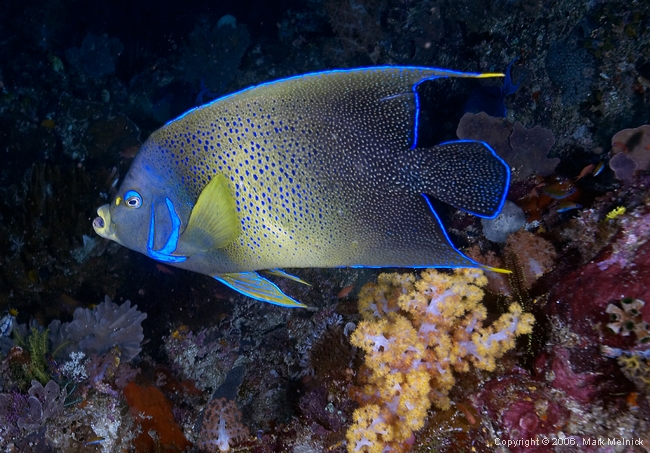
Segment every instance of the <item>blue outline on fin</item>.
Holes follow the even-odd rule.
[[[154,250],[155,220],[154,205],[151,206],[151,217],[147,247],[147,253],[152,258],[162,262],[174,263],[178,263],[186,261],[188,257],[186,256],[173,256],[171,255],[177,246],[180,233],[180,228],[181,222],[179,217],[175,210],[173,204],[169,198],[165,198],[167,207],[170,215],[172,224],[170,236],[168,238],[164,246],[158,250]]]
[[[439,227],[448,243],[452,248],[456,252],[466,259],[473,263],[479,268],[484,268],[484,265],[478,262],[467,256],[455,247],[455,246],[449,237],[447,232],[439,216],[435,210],[429,198],[429,196],[423,193],[422,195],[430,209],[430,210],[438,223]],[[468,267],[466,266],[462,266],[433,266],[436,267],[459,268]]]
[[[214,279],[218,281],[241,294],[256,300],[274,305],[290,308],[306,308],[308,307],[287,295],[276,285],[272,282],[262,277],[254,271],[248,272],[238,273],[237,274],[254,275],[256,280],[259,279],[263,285],[270,286],[271,291],[277,291],[278,295],[277,294],[278,299],[285,298],[289,300],[289,303],[283,303],[276,301],[265,299],[261,296],[251,292],[242,289],[235,286],[218,275],[213,276]]]
[[[502,163],[506,170],[505,190],[503,192],[498,208],[492,216],[488,216],[460,208],[463,211],[481,218],[492,219],[496,218],[500,214],[506,200],[507,194],[509,189],[511,177],[511,171],[509,166],[495,151],[489,144],[481,140],[459,139],[440,143],[436,146],[440,146],[457,143],[481,143],[489,150],[496,159]]]

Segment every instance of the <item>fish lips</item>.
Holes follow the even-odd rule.
[[[116,230],[115,225],[111,220],[110,205],[106,204],[98,208],[97,211],[98,216],[93,221],[93,228],[98,235],[104,238],[112,240],[116,242],[120,243],[115,234]]]

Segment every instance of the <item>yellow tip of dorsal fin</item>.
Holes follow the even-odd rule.
[[[483,73],[476,75],[475,78],[488,78],[501,77],[505,77],[505,74],[503,73]]]
[[[238,237],[241,231],[241,225],[237,211],[236,202],[229,190],[227,178],[221,173],[212,178],[202,191],[191,213],[187,228],[182,236],[183,245],[198,250],[206,250],[225,247]]]
[[[488,271],[496,272],[497,273],[508,274],[512,273],[512,271],[507,269],[500,268],[487,266],[481,266],[481,269]]]

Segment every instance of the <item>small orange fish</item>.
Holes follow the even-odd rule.
[[[600,161],[595,167],[593,171],[593,175],[596,176],[597,176],[601,173],[604,168],[605,163],[604,161]]]
[[[627,396],[626,401],[630,409],[634,410],[638,409],[638,393],[636,392],[632,392]]]
[[[121,154],[122,157],[128,159],[133,159],[139,150],[139,146],[130,146],[122,151]]]
[[[156,269],[165,274],[172,275],[174,275],[174,273],[172,270],[165,266],[161,264],[156,264]]]
[[[476,411],[467,404],[460,402],[462,403],[456,403],[456,407],[461,411],[469,423],[469,424],[473,426],[477,425],[477,420],[473,413]]]
[[[560,213],[566,212],[575,209],[581,209],[582,205],[573,201],[567,200],[562,200],[557,206],[557,212]]]
[[[543,188],[543,192],[551,197],[555,199],[563,199],[568,197],[575,193],[576,189],[570,182],[566,181],[559,181],[559,182],[547,185]]]
[[[577,182],[579,180],[591,173],[594,168],[595,168],[595,164],[592,163],[584,167],[577,178],[576,179]]]
[[[106,438],[97,436],[89,439],[84,443],[84,446],[95,445],[100,443],[104,441],[105,439]]]
[[[347,297],[352,291],[354,289],[354,285],[350,285],[345,287],[338,293],[337,297],[339,298],[339,299]]]

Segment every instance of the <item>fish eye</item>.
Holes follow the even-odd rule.
[[[142,204],[142,198],[138,192],[132,190],[128,190],[130,191],[127,191],[124,197],[126,205],[131,208],[139,208]]]

